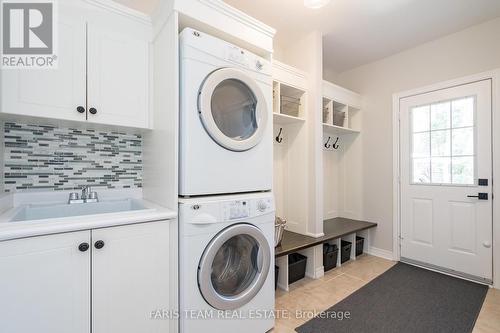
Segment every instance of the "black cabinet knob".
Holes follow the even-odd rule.
[[[90,245],[87,243],[81,243],[78,248],[80,250],[78,251],[85,252],[89,249]]]
[[[103,248],[105,244],[104,241],[100,240],[98,241],[96,241],[94,245],[96,249],[101,249]]]
[[[89,112],[94,115],[97,113],[97,109],[95,108],[91,108],[90,107]]]
[[[80,113],[85,113],[85,108],[82,106],[78,106],[76,110]]]

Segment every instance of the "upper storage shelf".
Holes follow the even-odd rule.
[[[360,122],[357,118],[358,112],[360,111],[361,99],[360,95],[341,87],[326,81],[323,81],[323,127],[325,131],[340,135],[360,133]]]
[[[273,84],[273,109],[274,119],[276,123],[288,124],[293,123],[304,122],[305,102],[305,91],[293,87],[276,81]]]
[[[305,122],[306,102],[306,82],[304,73],[294,68],[274,60],[273,65],[273,117],[275,123],[284,125],[301,123]]]

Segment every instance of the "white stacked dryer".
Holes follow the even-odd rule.
[[[185,28],[180,35],[181,74],[179,196],[190,196],[239,193],[271,190],[272,186],[273,146],[272,141],[272,70],[270,62],[247,51],[221,40],[192,29]]]
[[[275,211],[272,191],[273,150],[272,135],[272,82],[270,62],[236,46],[193,29],[185,28],[180,35],[181,97],[180,115],[179,214],[179,245],[180,333],[218,332],[223,333],[264,333],[273,328],[274,292],[274,225]]]

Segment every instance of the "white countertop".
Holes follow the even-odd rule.
[[[100,194],[101,201],[123,199],[133,199],[139,202],[147,209],[122,212],[69,217],[24,221],[10,221],[23,205],[34,204],[40,204],[61,203],[67,201],[67,193],[63,192],[57,193],[31,193],[28,195],[11,195],[11,197],[7,197],[0,198],[0,208],[4,209],[0,216],[0,241],[52,234],[102,228],[123,225],[156,221],[165,220],[174,220],[177,216],[177,212],[142,199],[142,193],[135,191],[106,191]],[[12,205],[6,209],[5,205],[2,208],[2,202],[10,202]],[[66,198],[63,202],[61,198]]]

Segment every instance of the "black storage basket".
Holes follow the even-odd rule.
[[[337,266],[338,253],[338,249],[336,245],[324,244],[323,258],[323,262],[324,270],[325,271],[331,270]]]
[[[341,244],[341,263],[344,263],[351,259],[350,258],[352,243],[347,241],[342,241]]]
[[[357,236],[356,239],[356,256],[359,256],[363,254],[364,242],[364,238],[362,237]]]
[[[298,253],[293,253],[288,256],[288,280],[289,284],[297,281],[305,277],[306,265],[307,261],[307,257],[302,255]]]

